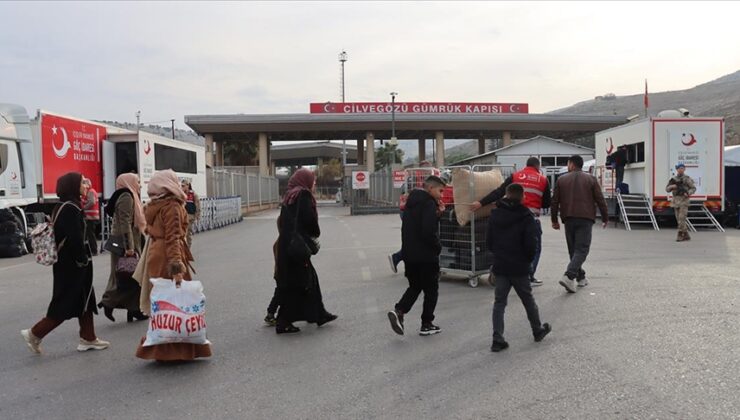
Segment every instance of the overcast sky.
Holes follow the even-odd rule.
[[[398,101],[528,102],[532,113],[546,112],[609,92],[621,95],[641,93],[646,77],[651,91],[681,90],[740,70],[739,28],[740,2],[585,3],[431,2],[386,3],[380,2],[208,3],[110,3],[106,2],[54,3],[0,2],[0,101],[22,104],[33,114],[38,107],[83,118],[135,121],[134,113],[141,109],[143,122],[174,119],[182,129],[184,114],[308,112],[309,102],[340,101],[338,52],[347,49],[346,82],[347,101],[387,101],[391,91],[399,92]]]

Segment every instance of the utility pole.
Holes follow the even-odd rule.
[[[172,138],[174,141],[175,137],[175,127],[174,122],[175,124],[175,119],[171,119]]]
[[[343,104],[345,101],[345,63],[348,59],[347,53],[343,50],[339,55],[339,59],[341,66],[341,77],[340,81],[341,95],[341,100]],[[347,162],[346,155],[347,157],[346,143],[346,139],[343,139],[342,146],[342,164],[343,172]]]
[[[140,123],[140,122],[141,110],[137,111],[135,115],[137,120],[137,125],[136,123],[137,128],[137,132],[139,131]]]

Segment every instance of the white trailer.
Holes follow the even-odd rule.
[[[140,175],[142,186],[142,200],[148,200],[147,187],[153,173],[158,170],[171,169],[175,171],[179,178],[190,181],[195,192],[202,197],[206,197],[206,176],[205,147],[176,140],[142,131],[136,132],[128,130],[109,128],[107,141],[103,142],[103,182],[106,198],[114,192],[116,177],[122,173],[129,172],[135,172]]]
[[[695,180],[697,191],[691,198],[694,203],[702,203],[713,214],[718,214],[724,211],[724,163],[723,158],[724,136],[724,118],[705,117],[699,118],[689,117],[675,111],[663,111],[660,116],[637,120],[627,124],[599,132],[595,134],[596,154],[596,164],[595,173],[607,197],[615,198],[615,177],[613,171],[605,166],[607,156],[623,145],[627,146],[629,158],[624,173],[624,183],[628,184],[630,193],[644,195],[651,205],[656,216],[671,215],[670,196],[665,189],[671,177],[675,175],[675,166],[682,162],[686,167],[686,173]]]

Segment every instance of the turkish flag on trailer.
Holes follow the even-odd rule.
[[[647,112],[648,106],[649,108],[648,90],[647,80],[645,80],[645,85],[644,102],[644,106]]]

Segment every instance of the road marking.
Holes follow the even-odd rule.
[[[362,250],[357,250],[358,258],[362,260],[366,260],[367,258],[366,253]]]
[[[368,281],[372,280],[372,275],[369,267],[362,267],[361,270],[361,274],[362,278],[364,281]]]

